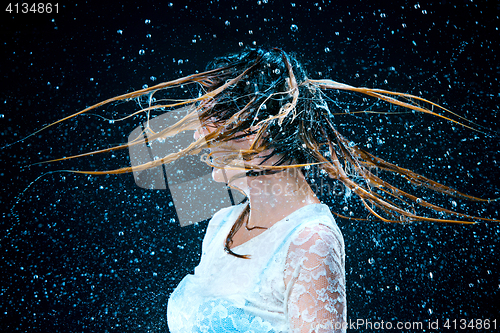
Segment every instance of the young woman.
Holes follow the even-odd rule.
[[[219,332],[223,331],[240,332],[330,332],[336,327],[340,332],[346,320],[345,274],[344,263],[345,259],[343,238],[327,206],[322,204],[310,187],[301,171],[289,169],[245,177],[245,171],[240,169],[226,170],[222,168],[213,168],[214,181],[226,182],[242,191],[249,201],[221,211],[210,221],[204,241],[201,261],[194,274],[186,277],[172,294],[168,307],[168,322],[171,332]],[[255,134],[247,134],[241,131],[239,139],[234,139],[211,150],[214,157],[224,156],[225,152],[250,151],[257,138]],[[251,166],[275,166],[286,156],[268,148],[247,162]],[[217,131],[218,126],[211,124],[206,133]],[[259,131],[257,126],[248,133]],[[276,135],[268,131],[264,136]]]
[[[168,324],[171,332],[345,332],[346,326],[345,259],[343,237],[332,215],[342,216],[337,212],[331,212],[316,196],[320,188],[318,180],[341,184],[358,198],[372,216],[387,222],[436,221],[471,223],[475,220],[492,220],[467,215],[434,205],[381,178],[377,171],[403,176],[411,185],[452,196],[475,201],[488,201],[464,194],[371,155],[342,136],[334,126],[335,114],[331,111],[325,91],[330,89],[357,92],[403,107],[459,123],[448,110],[419,97],[377,89],[357,88],[329,80],[311,80],[295,57],[279,49],[252,49],[214,60],[206,71],[113,98],[90,107],[72,116],[86,112],[107,103],[149,95],[150,105],[140,112],[168,111],[180,106],[191,105],[191,112],[170,127],[149,136],[148,141],[162,140],[183,131],[195,130],[194,142],[180,151],[141,165],[108,171],[82,171],[91,174],[121,173],[148,169],[209,150],[204,161],[213,167],[213,178],[243,193],[246,198],[242,203],[220,211],[210,220],[203,243],[201,260],[193,275],[185,277],[171,296],[168,305]],[[199,98],[154,100],[151,95],[163,90],[184,86],[195,83],[200,89]],[[145,143],[139,139],[131,143],[100,151],[104,152]],[[422,208],[441,215],[436,217],[420,213]]]

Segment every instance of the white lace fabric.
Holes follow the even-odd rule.
[[[344,265],[345,259],[343,237],[326,205],[314,204],[301,208],[256,237],[233,249],[234,253],[251,255],[251,259],[243,259],[232,256],[224,252],[225,238],[244,205],[240,205],[221,210],[209,222],[203,243],[200,263],[195,270],[195,274],[186,276],[170,296],[167,313],[170,332],[176,333],[207,332],[211,333],[234,332],[308,332],[346,332],[342,327],[346,320],[345,271]]]

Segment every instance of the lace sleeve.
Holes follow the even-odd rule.
[[[345,271],[344,263],[345,259],[343,239],[339,230],[320,224],[304,228],[292,242],[289,248],[285,268],[284,276],[287,295],[287,302],[288,320],[292,332],[308,333],[313,332],[320,333],[345,332],[346,314]]]

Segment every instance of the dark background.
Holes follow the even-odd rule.
[[[93,176],[54,172],[61,169],[100,170],[128,165],[127,153],[86,158],[65,163],[26,167],[33,163],[124,142],[137,123],[110,123],[95,114],[107,117],[120,115],[138,109],[134,102],[115,105],[62,124],[15,144],[9,145],[50,123],[104,99],[202,70],[209,59],[250,46],[279,47],[297,54],[313,78],[329,78],[349,84],[411,93],[435,101],[481,126],[498,132],[500,11],[497,1],[441,1],[431,5],[421,1],[386,1],[370,5],[367,1],[301,2],[254,1],[163,1],[115,4],[103,1],[59,3],[59,13],[45,14],[1,12],[0,165],[2,217],[0,233],[1,277],[0,331],[7,332],[167,332],[166,307],[169,294],[182,278],[196,266],[206,222],[183,228],[176,222],[168,191],[147,191],[136,186],[131,175]],[[351,320],[386,321],[421,321],[455,319],[497,319],[497,328],[500,324],[498,302],[500,290],[498,250],[500,227],[496,222],[471,225],[417,223],[406,225],[341,220],[337,221],[345,236],[347,260],[348,315]],[[356,143],[383,158],[468,193],[488,198],[500,197],[498,137],[477,132],[424,115],[361,115],[339,116],[338,129]],[[434,195],[435,203],[479,216],[499,218],[498,203],[475,205]],[[366,212],[352,199],[337,198],[331,208],[352,211],[355,216],[366,217]],[[339,105],[347,105],[346,98],[334,93],[331,98],[339,98]]]

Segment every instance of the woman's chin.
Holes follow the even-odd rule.
[[[215,182],[226,183],[226,182],[225,178],[224,180],[223,169],[215,168],[216,167],[212,168],[212,177]]]
[[[228,181],[237,175],[242,174],[244,171],[232,169],[226,169],[226,170],[219,168],[212,168],[212,179],[216,182],[227,184]],[[246,177],[238,177],[231,182],[231,186],[237,187],[243,190],[247,189],[248,186]]]
[[[231,169],[214,168],[212,170],[212,177],[215,182],[227,183],[231,178],[240,173],[242,171]]]

